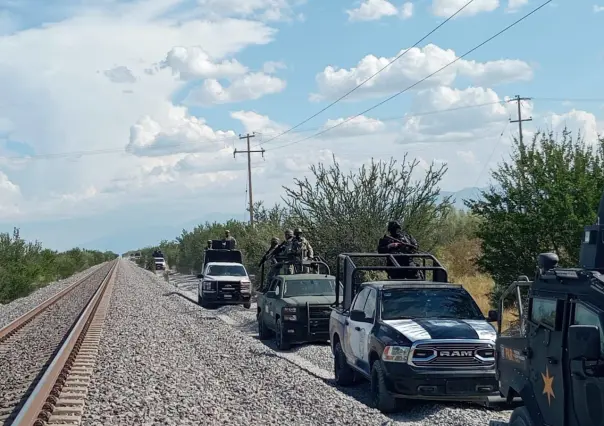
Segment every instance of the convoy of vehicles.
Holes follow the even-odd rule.
[[[211,247],[204,249],[203,271],[196,276],[200,279],[198,286],[198,303],[203,307],[214,307],[220,305],[242,305],[248,310],[251,306],[251,298],[252,294],[251,279],[243,263],[243,256],[240,250],[233,250],[221,240],[213,240]]]
[[[350,386],[362,379],[370,380],[371,397],[375,407],[386,413],[400,409],[405,399],[456,400],[469,400],[484,401],[488,396],[497,395],[498,386],[495,374],[495,328],[487,321],[497,321],[497,313],[493,310],[486,319],[470,294],[461,285],[448,283],[446,271],[434,256],[427,254],[407,254],[415,260],[430,261],[430,266],[401,266],[391,254],[343,254],[339,255],[337,276],[343,279],[343,295],[337,294],[329,325],[336,381],[340,386]],[[391,280],[363,282],[360,276],[365,271],[395,271],[415,267],[425,274],[429,271],[437,277],[433,280]],[[355,262],[372,260],[373,266],[357,266]]]
[[[266,290],[257,296],[257,317],[259,337],[263,341],[275,335],[275,343],[278,349],[287,350],[295,343],[303,343],[329,340],[329,319],[331,312],[331,308],[336,299],[336,281],[334,276],[330,275],[329,266],[322,260],[316,260],[298,262],[292,261],[283,261],[271,265],[270,281],[262,288]],[[308,270],[318,269],[316,273],[285,274],[283,270],[287,271],[291,267],[295,268],[296,263]],[[264,268],[261,275],[264,283]]]

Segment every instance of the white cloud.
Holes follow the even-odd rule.
[[[294,8],[305,3],[307,0],[247,0],[243,1],[239,0],[197,0],[199,7],[196,12],[201,16],[213,18],[231,16],[244,18],[259,19],[265,21],[274,21],[291,20],[294,15]]]
[[[105,71],[104,70],[104,74],[112,83],[136,83],[136,78],[128,67],[122,66],[117,66],[113,68]]]
[[[528,4],[528,0],[508,0],[508,4],[506,10],[508,12],[512,13],[517,11],[523,7]]]
[[[414,9],[414,4],[411,2],[405,2],[402,6],[400,12],[400,14],[403,19],[407,19],[411,17],[412,17]]]
[[[386,130],[386,124],[380,120],[364,116],[361,115],[352,119],[348,118],[328,119],[323,128],[324,129],[332,128],[338,125],[338,127],[328,132],[327,137],[334,138],[332,137],[353,136],[363,134],[379,133]]]
[[[259,114],[252,111],[235,111],[230,114],[232,118],[239,120],[242,124],[246,133],[251,133],[255,132],[260,134],[260,137],[266,136],[269,137],[280,133],[286,130],[287,126],[272,121],[268,116]]]
[[[442,17],[448,17],[452,15],[467,3],[467,0],[433,0],[432,5],[432,13],[437,16]],[[456,17],[466,16],[467,17],[476,15],[480,13],[493,11],[499,7],[499,0],[475,0],[466,7]],[[519,1],[517,0],[509,0],[512,1]]]
[[[594,5],[593,4],[593,9],[594,13],[604,12],[604,6]]]
[[[171,49],[164,60],[160,63],[159,68],[170,68],[174,75],[178,75],[183,80],[188,80],[204,78],[230,78],[242,75],[248,72],[248,68],[239,63],[236,59],[232,59],[219,61],[212,57],[199,46],[187,47],[178,46]]]
[[[585,111],[572,109],[571,111],[562,114],[550,113],[543,116],[547,129],[560,134],[565,127],[576,135],[579,130],[588,144],[595,144],[598,140],[598,135],[604,133],[604,122],[598,121],[594,114]]]
[[[397,92],[413,84],[438,70],[454,60],[458,57],[452,49],[443,49],[433,44],[429,44],[422,48],[412,48],[403,56],[375,77],[358,89],[350,98],[359,97],[371,97],[387,95]],[[531,68],[527,63],[517,60],[503,60],[484,62],[461,59],[415,87],[418,89],[424,89],[431,86],[452,85],[458,77],[466,77],[476,84],[492,86],[496,84],[517,81],[526,81],[531,79],[533,74]],[[316,76],[316,80],[318,87],[317,93],[311,94],[310,99],[316,101],[336,98],[349,91],[384,67],[405,50],[393,57],[377,57],[373,55],[367,55],[353,68],[345,69],[329,66]]]
[[[166,106],[166,116],[158,118],[146,116],[139,120],[130,130],[130,141],[126,148],[127,151],[140,156],[163,156],[175,153],[196,152],[208,152],[215,151],[227,143],[235,140],[236,134],[232,131],[216,131],[206,124],[203,118],[199,118],[189,115],[186,107],[177,107],[170,104]]]
[[[273,74],[277,72],[278,70],[282,69],[286,69],[287,67],[285,63],[278,61],[268,61],[264,63],[263,68],[263,72],[267,74]]]
[[[195,105],[208,106],[219,104],[233,103],[258,99],[266,95],[275,94],[284,90],[286,86],[286,82],[280,78],[260,72],[248,74],[232,80],[229,85],[225,87],[217,79],[206,79],[201,85],[190,92],[184,102],[188,105]]]
[[[345,11],[349,17],[349,21],[353,22],[358,21],[369,21],[378,20],[384,17],[391,16],[395,16],[399,13],[397,9],[389,0],[364,0],[357,8]]]

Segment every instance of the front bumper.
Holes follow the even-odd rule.
[[[397,397],[416,399],[461,401],[484,401],[490,396],[499,395],[499,387],[495,375],[495,367],[469,370],[435,369],[429,369],[417,368],[404,364],[384,362],[386,373],[386,384],[390,393]]]
[[[283,321],[283,329],[288,342],[293,343],[322,342],[330,341],[328,325],[323,327],[323,324],[310,322],[310,330],[307,321],[302,322],[300,321]]]
[[[220,292],[203,292],[202,297],[203,300],[208,303],[219,304],[240,304],[251,303],[251,293],[239,293],[233,294],[233,292],[224,293]]]

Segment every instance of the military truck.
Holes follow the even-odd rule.
[[[257,317],[259,338],[264,341],[274,336],[277,349],[286,350],[293,344],[330,340],[328,326],[331,306],[335,301],[336,288],[335,279],[330,273],[329,265],[322,259],[318,257],[312,260],[297,261],[282,259],[271,265],[265,282],[264,264],[261,271],[261,282],[266,284],[261,286],[257,301]]]
[[[495,347],[496,329],[489,323],[497,321],[497,311],[491,311],[486,319],[472,297],[461,285],[449,283],[447,271],[433,255],[426,253],[403,254],[345,253],[339,255],[336,276],[343,285],[343,295],[338,291],[329,324],[336,382],[342,386],[351,386],[363,380],[370,380],[371,401],[374,407],[387,414],[404,409],[406,399],[489,402],[489,397],[499,401],[498,385],[495,373]],[[404,271],[415,270],[422,273],[405,274],[415,279],[372,279],[370,274],[379,271],[395,276],[405,276]],[[402,255],[414,258],[409,266],[401,266],[398,260]]]
[[[579,268],[563,268],[558,266],[558,256],[554,253],[543,253],[538,256],[536,272],[533,282],[524,276],[510,285],[500,299],[496,361],[496,369],[502,395],[509,400],[519,396],[524,404],[513,411],[509,423],[490,421],[492,426],[508,425],[517,426],[598,426],[604,424],[604,274],[604,193],[600,201],[597,223],[584,228]],[[515,309],[512,325],[504,330],[503,323],[506,315],[512,315],[512,311],[503,309],[511,302]]]
[[[214,307],[220,305],[242,305],[247,309],[251,309],[251,278],[243,264],[243,256],[241,251],[232,249],[232,241],[212,240],[211,246],[204,250],[203,268],[201,273],[196,276],[199,280],[198,289],[198,303],[203,307]]]

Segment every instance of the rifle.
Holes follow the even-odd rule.
[[[273,253],[278,249],[280,245],[278,245],[270,249],[265,254],[262,258],[258,265],[258,267],[262,266],[271,256],[272,258]]]
[[[409,242],[406,242],[387,234],[385,236],[389,239],[396,243],[400,244],[404,247],[406,247],[412,249],[413,251],[417,251],[419,247],[416,245]]]

